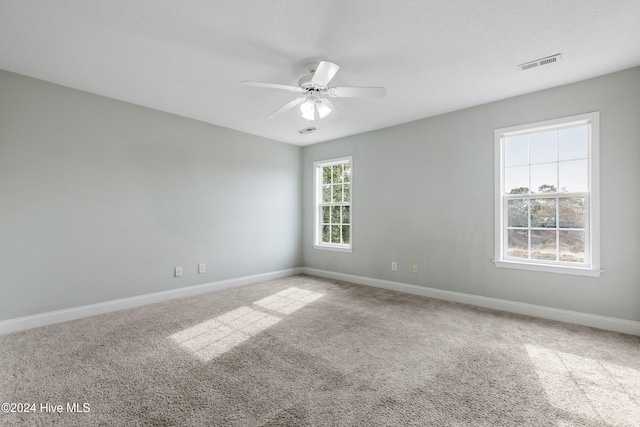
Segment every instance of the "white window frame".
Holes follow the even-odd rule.
[[[562,118],[496,129],[494,134],[495,144],[495,253],[494,264],[499,267],[596,277],[600,276],[600,227],[599,162],[599,112],[592,112]],[[588,141],[588,188],[585,203],[585,263],[579,266],[555,261],[506,259],[505,252],[507,235],[506,231],[507,203],[508,198],[504,191],[504,139],[511,136],[580,125],[589,124]]]
[[[342,252],[352,252],[353,236],[353,210],[352,206],[353,196],[353,161],[352,156],[346,156],[332,159],[314,162],[313,172],[314,176],[314,249],[337,251]],[[322,243],[322,182],[322,167],[338,165],[348,163],[350,165],[350,198],[349,202],[340,202],[339,206],[350,206],[349,225],[350,232],[349,244]]]

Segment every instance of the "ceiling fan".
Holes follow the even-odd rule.
[[[338,120],[342,117],[328,97],[338,98],[342,97],[361,98],[383,98],[386,94],[386,88],[382,87],[328,87],[329,82],[333,79],[340,67],[333,63],[326,61],[316,62],[306,64],[310,74],[300,78],[297,86],[251,81],[242,81],[246,85],[285,90],[302,94],[299,98],[294,99],[269,115],[269,119],[280,115],[299,105],[303,119],[309,120],[323,119],[333,112],[332,117]]]

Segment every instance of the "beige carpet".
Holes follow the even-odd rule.
[[[11,407],[28,412],[0,413],[1,425],[63,425],[254,426],[292,425],[541,426],[640,426],[640,338],[362,286],[304,276],[294,277],[172,301],[8,335],[0,337],[0,402],[17,403]]]

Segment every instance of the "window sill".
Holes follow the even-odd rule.
[[[543,264],[539,264],[511,261],[502,261],[494,260],[495,267],[545,272],[574,275],[592,277],[599,277],[603,270],[598,269],[578,267],[563,266]]]
[[[314,244],[314,249],[325,250],[331,251],[342,252],[352,253],[352,248],[350,247],[338,246],[320,245]]]

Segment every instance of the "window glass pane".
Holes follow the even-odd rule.
[[[341,202],[342,200],[342,184],[335,184],[331,187],[333,187],[332,192],[332,202]]]
[[[508,227],[528,227],[528,199],[514,199],[512,200],[508,200]]]
[[[335,184],[342,183],[342,165],[334,165],[332,169],[332,177],[333,181],[331,181]]]
[[[531,227],[549,228],[556,226],[556,199],[531,199]]]
[[[326,206],[323,206],[322,209],[322,223],[328,224],[330,221],[330,207]]]
[[[349,182],[351,181],[350,178],[351,173],[350,168],[350,163],[347,163],[343,165],[344,169],[344,182]]]
[[[331,182],[331,168],[329,165],[328,167],[324,167],[322,168],[323,174],[323,184],[330,184]]]
[[[323,185],[322,190],[323,193],[322,200],[323,203],[327,203],[331,202],[331,185]]]
[[[587,159],[581,160],[565,161],[559,163],[559,184],[561,192],[580,192],[587,191]]]
[[[587,146],[587,125],[583,126],[560,130],[558,137],[558,153],[560,161],[566,160],[587,158],[588,151]]]
[[[349,244],[350,242],[350,226],[346,225],[342,226],[342,242],[345,244]]]
[[[547,132],[533,134],[530,138],[530,163],[535,164],[553,162],[557,162],[556,135],[557,131],[553,131]]]
[[[523,136],[520,136],[505,138],[504,143],[505,166],[509,166],[528,165],[528,135]]]
[[[338,206],[332,206],[331,209],[331,223],[334,224],[340,224],[340,207]]]
[[[341,243],[341,226],[339,225],[331,225],[331,243],[335,243],[337,244]]]
[[[552,163],[550,164],[540,164],[531,166],[531,193],[542,193],[557,192],[557,163]]]
[[[325,243],[330,243],[330,226],[328,225],[323,225],[322,228],[322,242]]]
[[[509,167],[505,168],[505,181],[504,188],[506,194],[524,194],[529,192],[529,166],[517,166],[515,167]]]
[[[343,196],[344,198],[344,202],[350,202],[351,198],[350,188],[350,184],[345,184],[344,187],[344,192]]]
[[[528,232],[525,230],[515,230],[511,229],[513,230],[508,230],[507,257],[514,258],[521,258],[528,259]]]
[[[531,258],[541,260],[556,260],[556,230],[531,230]]]
[[[568,262],[585,263],[585,244],[584,246],[585,231],[564,230],[559,232],[559,261]]]
[[[584,197],[575,197],[571,198],[559,198],[559,228],[585,228],[585,201]]]
[[[350,207],[348,206],[343,206],[342,209],[342,222],[343,224],[347,224],[350,223]]]

